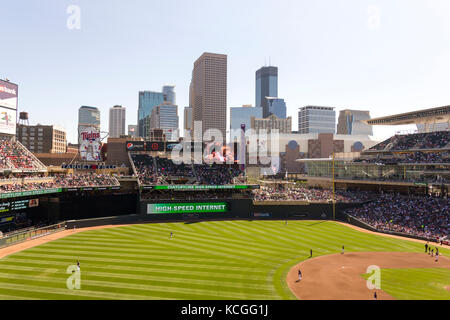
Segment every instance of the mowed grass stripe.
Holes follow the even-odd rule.
[[[113,272],[113,274],[124,275],[132,275],[130,276],[141,275],[144,277],[157,277],[173,279],[189,279],[193,276],[197,279],[201,280],[232,281],[234,284],[237,279],[239,283],[244,283],[245,285],[249,285],[264,281],[267,277],[264,275],[234,273],[226,273],[207,271],[193,271],[160,269],[129,266],[106,265],[102,266],[94,265],[96,266],[89,266],[89,273],[94,272],[104,273],[107,272]],[[38,272],[42,272],[41,264],[20,264],[4,265],[0,268],[0,271],[4,271],[8,270],[9,273],[26,272],[30,272],[34,273]],[[65,272],[66,267],[57,269],[61,272]],[[83,267],[83,269],[83,275],[85,272]]]
[[[182,263],[178,262],[172,262],[138,259],[130,259],[126,256],[127,264],[137,265],[137,264],[166,267],[185,268],[213,268],[217,270],[224,270],[250,272],[255,270],[253,267],[249,267],[244,265],[240,266],[235,265],[231,266],[221,264],[216,261],[212,261],[209,263],[191,263],[191,261]],[[72,255],[56,255],[46,254],[26,253],[20,257],[11,258],[11,261],[17,261],[17,259],[26,260],[29,258],[46,259],[37,261],[63,262],[66,264],[75,263]],[[110,263],[121,263],[125,260],[120,258],[120,253],[118,253],[115,258],[96,257],[91,255],[77,255],[77,259],[81,259],[87,263],[96,261]]]
[[[90,250],[85,247],[79,247],[83,250],[77,249],[76,251],[77,255],[84,256],[96,256],[111,257],[132,258],[138,258],[151,260],[168,261],[186,261],[187,257],[189,262],[201,262],[205,263],[210,262],[220,262],[221,265],[229,265],[231,266],[239,264],[237,261],[231,261],[228,259],[215,258],[201,257],[197,257],[186,254],[177,253],[177,256],[171,255],[164,253],[158,255],[154,254],[147,254],[143,253],[137,254],[129,254],[128,251],[107,250],[108,252],[94,250]],[[50,255],[59,256],[62,254],[66,255],[71,253],[72,258],[74,251],[59,249],[42,249],[39,247],[35,247],[41,249],[34,249],[32,252],[35,254],[46,254]]]
[[[88,290],[95,287],[104,287],[124,290],[158,292],[163,291],[167,293],[186,294],[196,294],[202,296],[216,295],[220,292],[230,298],[237,299],[244,299],[249,296],[262,298],[267,296],[269,289],[260,287],[258,288],[232,287],[220,284],[212,285],[199,284],[182,281],[171,281],[164,282],[160,280],[152,280],[148,279],[144,280],[129,279],[127,282],[123,281],[128,279],[114,277],[111,281],[105,277],[97,277],[83,273],[82,283],[82,287]],[[43,286],[55,288],[64,288],[66,285],[66,277],[57,277],[37,276],[4,274],[0,272],[0,282],[4,279],[9,279],[13,282],[20,284],[27,283],[39,283]]]
[[[161,276],[163,275],[154,276],[150,274],[143,275],[139,274],[120,273],[87,271],[83,270],[82,272],[83,278],[95,280],[102,280],[106,281],[111,280],[115,280],[120,282],[131,281],[131,283],[163,283],[165,282],[177,284],[181,282],[184,284],[188,284],[220,287],[255,290],[255,293],[270,290],[270,286],[262,284],[256,281],[246,281],[234,282],[225,276],[219,280],[212,280],[208,278],[200,279],[189,278],[182,274],[177,277],[173,277],[173,275]],[[66,281],[68,275],[61,270],[51,273],[46,273],[36,274],[36,270],[25,270],[22,268],[19,270],[10,268],[7,273],[0,272],[0,276],[4,277],[9,276],[12,278],[47,279],[57,279]]]

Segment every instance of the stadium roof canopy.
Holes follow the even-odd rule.
[[[430,124],[435,123],[450,122],[450,105],[441,107],[426,109],[405,113],[398,114],[389,116],[370,119],[363,121],[367,124],[372,125],[396,125],[419,124]]]

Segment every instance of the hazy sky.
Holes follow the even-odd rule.
[[[101,111],[102,130],[107,131],[109,108],[119,103],[127,108],[127,124],[136,124],[139,90],[160,91],[164,84],[175,84],[181,127],[183,122],[183,109],[188,103],[189,84],[194,61],[205,51],[228,54],[228,107],[255,103],[255,71],[269,61],[279,68],[279,96],[287,101],[288,115],[293,117],[293,129],[297,129],[297,108],[306,105],[334,106],[339,110],[346,108],[370,110],[372,117],[450,104],[450,0],[424,0],[320,0],[308,1],[292,0],[250,1],[182,0],[140,1],[60,0],[14,1],[0,0],[0,27],[2,40],[0,44],[0,78],[8,78],[19,85],[19,111],[28,111],[31,124],[57,124],[66,128],[69,141],[76,141],[77,112],[81,105],[98,106]],[[71,15],[66,11],[71,4],[80,7],[80,29],[69,29],[66,22]],[[385,137],[402,128],[379,127],[375,131],[376,136]]]

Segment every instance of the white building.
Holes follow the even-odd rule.
[[[119,105],[117,105],[109,109],[109,136],[112,138],[119,138],[120,136],[125,134],[126,112],[126,108],[123,107]]]

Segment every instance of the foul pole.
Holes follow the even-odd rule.
[[[332,156],[332,172],[333,178],[332,182],[333,186],[333,197],[332,201],[333,209],[333,220],[335,220],[335,155],[333,151]]]

